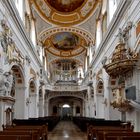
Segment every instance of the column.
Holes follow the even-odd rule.
[[[76,108],[74,103],[73,106],[73,116],[76,116]]]
[[[22,119],[26,117],[26,112],[27,114],[25,107],[26,109],[26,104],[25,93],[26,87],[15,87],[16,91],[14,92],[16,93],[15,96],[16,100],[14,108],[14,117],[18,119]]]

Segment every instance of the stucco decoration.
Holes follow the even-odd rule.
[[[84,100],[85,100],[85,97],[87,93],[87,90],[73,92],[67,91],[63,92],[59,91],[60,92],[56,91],[58,92],[54,91],[52,91],[46,90],[46,95],[47,99],[51,99],[52,98],[65,96],[66,97],[75,97],[80,98]]]
[[[94,39],[91,34],[81,29],[76,28],[62,27],[58,27],[42,31],[39,36],[38,40],[43,43],[43,45],[47,51],[56,56],[65,57],[71,57],[76,56],[84,52],[86,52],[86,50],[88,46],[88,44],[90,44],[94,45]]]
[[[0,72],[0,95],[9,96],[10,96],[10,95],[14,81],[13,74],[13,72],[11,71],[7,72],[4,73]]]
[[[92,14],[95,9],[95,8],[99,2],[99,0],[32,0],[31,3],[31,4],[35,5],[36,8],[35,8],[42,17],[44,19],[50,22],[55,24],[60,25],[66,26],[73,25],[77,24],[81,22],[87,18]]]
[[[21,63],[23,64],[24,62],[24,58],[18,48],[17,48],[15,43],[13,39],[13,35],[12,32],[4,19],[3,21],[2,19],[1,23],[2,31],[0,33],[0,42],[3,49],[4,54],[3,58],[4,56],[4,62],[5,64],[9,63],[11,64],[12,62]]]

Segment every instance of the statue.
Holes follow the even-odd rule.
[[[6,91],[5,82],[4,83],[5,75],[4,77],[3,72],[0,68],[0,95],[5,95]]]
[[[13,72],[12,71],[6,72],[3,74],[2,70],[0,73],[0,94],[6,96],[10,96],[10,95],[14,81],[13,83],[14,80],[13,77]]]
[[[123,99],[121,95],[120,89],[114,89],[113,92],[114,99],[113,102],[112,100],[110,104],[115,108],[116,108],[120,107]]]
[[[6,22],[7,21],[3,20],[2,19],[1,24],[3,30],[0,35],[0,39],[1,45],[3,49],[3,51],[5,55],[4,57],[6,57],[4,59],[5,63],[9,63],[8,62],[9,55],[8,57],[9,54],[9,51],[11,51],[10,48],[11,50],[11,45],[13,41],[12,38],[12,33],[10,29],[6,23]]]
[[[131,29],[133,25],[132,26],[132,22],[128,22],[127,25],[123,30],[120,28],[119,29],[117,37],[119,38],[119,42],[123,43],[127,43],[129,38],[129,34]]]
[[[7,89],[6,94],[7,92],[7,94],[9,97],[12,89],[14,79],[13,78],[13,73],[11,69],[9,72],[4,73],[5,77],[5,85]]]
[[[120,27],[118,33],[117,37],[119,38],[119,42],[122,43],[124,42],[123,37],[123,32],[121,28]]]
[[[21,53],[16,47],[15,43],[12,38],[12,33],[10,29],[7,25],[4,19],[3,21],[2,19],[1,23],[1,27],[2,25],[3,30],[0,34],[0,39],[1,45],[3,49],[4,55],[4,62],[6,65],[9,61],[9,63],[13,62],[17,62],[19,63],[24,61],[24,58]]]
[[[3,31],[1,33],[1,45],[3,48],[3,50],[6,54],[7,50],[7,46],[10,42],[12,39],[12,34],[8,26],[7,25],[5,20],[3,20],[1,21],[1,25],[3,29]]]
[[[104,56],[103,60],[101,62],[104,67],[107,61],[107,56]]]

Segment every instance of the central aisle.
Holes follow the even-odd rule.
[[[86,133],[82,132],[81,131],[78,127],[73,124],[73,122],[69,121],[60,121],[57,125],[52,132],[49,132],[48,139],[49,140],[87,140]]]

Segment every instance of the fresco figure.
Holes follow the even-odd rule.
[[[71,12],[75,10],[83,4],[85,0],[47,0],[48,3],[54,8],[58,11],[63,12]]]
[[[76,47],[79,43],[79,37],[77,35],[67,32],[61,32],[63,33],[59,33],[53,36],[52,39],[52,44],[53,44],[55,48],[65,51],[68,51],[76,48]]]

